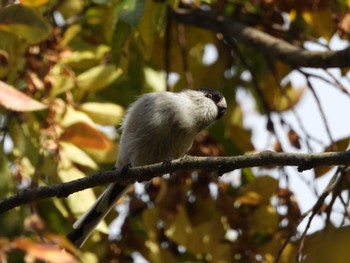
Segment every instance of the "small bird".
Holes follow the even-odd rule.
[[[122,133],[120,140],[118,159],[115,165],[115,169],[122,169],[128,166],[142,166],[179,158],[185,155],[192,145],[195,135],[223,116],[227,108],[227,104],[225,98],[219,91],[203,88],[198,89],[185,89],[179,92],[157,92],[145,94],[141,96],[133,103],[128,108],[121,127]],[[105,190],[87,212],[74,223],[72,232],[67,236],[77,247],[81,247],[90,235],[99,222],[105,217],[114,206],[116,202],[127,190],[129,186],[112,183]]]

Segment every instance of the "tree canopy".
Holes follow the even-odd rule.
[[[349,141],[350,131],[345,111],[335,115],[325,111],[318,89],[332,89],[348,99],[350,90],[350,49],[348,45],[350,29],[350,2],[345,0],[276,1],[272,0],[208,0],[204,1],[128,0],[5,0],[0,3],[0,198],[0,262],[7,262],[137,262],[142,259],[156,262],[347,262],[350,237],[349,189]],[[117,158],[120,125],[127,106],[143,93],[167,90],[173,91],[203,87],[220,90],[227,99],[228,109],[224,118],[197,136],[189,155],[209,158],[188,157],[173,161],[170,166],[155,165],[130,169],[125,177],[118,177],[119,171],[111,170]],[[82,249],[78,250],[65,238],[75,220],[87,210],[103,190],[103,184],[117,180],[122,183],[139,181],[99,226]],[[303,114],[320,115],[327,139],[309,129],[312,124],[303,122]],[[295,176],[312,194],[315,200],[294,196],[299,189],[290,183]],[[300,112],[298,108],[308,95],[316,102],[313,112]],[[330,119],[343,123],[345,137],[338,138],[333,133]],[[260,130],[246,123],[246,119],[257,114],[264,124]],[[321,226],[319,231],[309,232],[318,217]],[[345,48],[335,48],[330,44],[335,41],[345,43]],[[256,145],[256,136],[265,145],[262,149]],[[327,100],[337,105],[336,101],[330,96]],[[308,204],[308,210],[302,209],[301,204]],[[303,80],[302,86],[295,78]]]

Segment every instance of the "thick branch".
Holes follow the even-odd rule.
[[[119,171],[102,171],[90,176],[65,183],[57,184],[49,186],[43,186],[24,190],[0,202],[0,213],[4,212],[20,205],[28,203],[39,199],[43,199],[53,197],[66,197],[72,193],[96,186],[114,182],[122,184],[129,184],[138,181],[146,181],[159,175],[179,171],[199,169],[214,170],[219,171],[220,174],[237,169],[248,167],[281,166],[297,166],[299,172],[319,166],[346,165],[350,165],[350,151],[342,152],[332,152],[315,154],[279,153],[268,151],[255,154],[231,157],[199,157],[187,156],[183,158],[172,161],[170,167],[161,163],[139,167],[131,168],[122,175]]]
[[[244,44],[261,52],[267,56],[274,58],[277,58],[293,67],[331,68],[338,67],[336,68],[350,67],[350,47],[339,51],[309,51],[293,45],[281,39],[276,38],[255,28],[246,25],[242,23],[220,15],[216,15],[209,11],[195,10],[184,10],[180,9],[178,10],[172,11],[172,16],[181,23],[193,25],[208,29],[213,31],[222,33],[227,38],[233,38]]]

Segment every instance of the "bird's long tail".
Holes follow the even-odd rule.
[[[101,220],[105,217],[114,206],[115,202],[125,193],[129,186],[125,185],[120,185],[115,183],[111,183],[105,190],[96,201],[89,210],[74,223],[73,229],[67,236],[71,241],[73,243],[79,248],[82,246]]]

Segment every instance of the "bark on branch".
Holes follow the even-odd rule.
[[[129,184],[138,181],[146,181],[159,175],[179,171],[199,169],[204,169],[218,171],[219,175],[237,169],[249,167],[278,166],[297,166],[299,172],[320,166],[346,165],[350,165],[350,151],[340,152],[332,152],[313,154],[279,153],[266,151],[256,154],[228,157],[200,157],[188,156],[172,161],[170,165],[165,165],[161,163],[139,167],[131,168],[121,175],[121,172],[115,170],[98,172],[90,176],[65,183],[57,184],[49,186],[42,186],[23,190],[12,196],[7,198],[0,202],[0,214],[15,207],[41,199],[56,197],[60,198],[65,197],[75,192],[81,191],[85,189],[113,182],[117,182],[121,184]]]
[[[204,28],[221,33],[227,38],[234,38],[239,42],[257,50],[269,57],[279,59],[292,67],[298,68],[300,67],[323,68],[341,68],[350,66],[350,47],[344,49],[339,51],[309,51],[291,44],[281,39],[272,36],[257,29],[244,24],[221,15],[217,15],[209,11],[195,10],[179,9],[171,11],[172,17],[174,18],[179,22]]]

